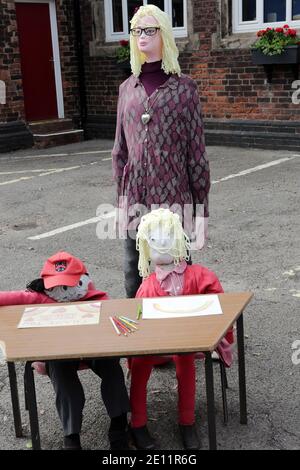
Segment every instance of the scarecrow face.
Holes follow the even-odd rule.
[[[91,282],[88,274],[81,275],[81,277],[77,285],[72,287],[73,286],[62,286],[62,285],[54,287],[50,289],[45,289],[45,293],[51,298],[59,302],[67,302],[67,301],[71,302],[79,300],[85,296],[88,291],[90,281]]]
[[[173,231],[167,230],[159,226],[151,231],[149,235],[148,241],[150,249],[150,255],[151,261],[155,264],[160,265],[164,265],[173,263],[174,259],[170,252],[174,244],[174,235]]]
[[[162,39],[161,34],[158,29],[157,32],[152,36],[146,35],[144,31],[142,32],[141,36],[137,37],[137,44],[140,51],[144,53],[147,57],[150,56],[150,58],[153,54],[157,55],[162,55]],[[150,16],[143,16],[138,22],[135,28],[145,28],[153,26],[159,26],[158,22],[154,17]]]

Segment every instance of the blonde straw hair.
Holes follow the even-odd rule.
[[[179,53],[175,41],[172,28],[171,20],[167,14],[154,5],[147,5],[140,7],[130,21],[131,25],[131,29],[137,27],[139,20],[145,16],[151,16],[155,18],[159,26],[163,44],[162,51],[162,68],[166,74],[178,74],[180,77],[181,71],[178,61],[178,57]],[[130,60],[132,72],[134,76],[138,77],[141,72],[141,65],[146,62],[146,55],[140,51],[139,51],[137,43],[137,38],[130,34]]]
[[[184,231],[180,219],[179,215],[172,212],[168,209],[160,208],[155,210],[154,210],[142,217],[137,233],[136,242],[136,247],[139,252],[139,258],[138,267],[140,275],[144,278],[150,274],[150,243],[151,233],[158,228],[164,233],[172,236],[174,241],[172,246],[164,249],[160,247],[156,250],[160,252],[165,252],[171,255],[174,259],[174,264],[177,265],[183,260],[188,261],[189,258],[190,242],[189,238]],[[151,244],[153,248],[156,249],[155,245]]]

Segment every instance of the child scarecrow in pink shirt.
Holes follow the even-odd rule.
[[[213,272],[198,264],[190,265],[185,262],[189,259],[190,241],[184,232],[178,215],[173,213],[168,209],[159,208],[142,217],[137,234],[137,248],[139,252],[139,270],[143,281],[135,297],[143,298],[150,297],[223,293],[223,289],[217,277]],[[160,362],[159,358],[151,356],[145,356],[130,359],[131,379],[130,401],[131,405],[131,433],[136,447],[140,449],[155,449],[155,444],[147,429],[147,385],[153,366]],[[178,414],[179,428],[184,448],[189,450],[198,449],[200,445],[195,426],[195,353],[171,356],[175,362],[178,385]],[[234,341],[230,330],[217,347],[217,353],[228,367],[232,363],[231,343]],[[150,260],[154,265],[156,271],[150,274]]]

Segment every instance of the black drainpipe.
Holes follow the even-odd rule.
[[[86,85],[85,82],[85,67],[84,63],[83,42],[82,34],[81,15],[80,0],[73,0],[74,11],[75,29],[75,43],[78,65],[78,72],[79,94],[80,116],[80,128],[82,128],[84,132],[84,137],[86,140],[87,109]]]

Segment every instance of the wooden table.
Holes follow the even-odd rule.
[[[247,423],[243,319],[243,310],[254,295],[250,292],[218,294],[223,313],[219,315],[164,319],[140,320],[139,331],[126,337],[117,335],[108,319],[110,315],[125,315],[135,320],[138,305],[141,304],[142,299],[124,299],[103,301],[101,307],[100,323],[96,325],[72,326],[44,328],[34,328],[18,329],[17,326],[27,305],[0,307],[0,346],[6,359],[9,364],[19,361],[27,361],[25,372],[26,384],[26,399],[28,404],[33,448],[40,449],[40,441],[33,371],[30,363],[37,360],[86,359],[101,357],[128,357],[145,355],[176,354],[202,351],[205,355],[205,365],[209,442],[210,449],[216,449],[216,433],[214,403],[213,371],[211,354],[219,342],[233,324],[237,321],[237,329],[239,388],[240,408],[240,423]]]

